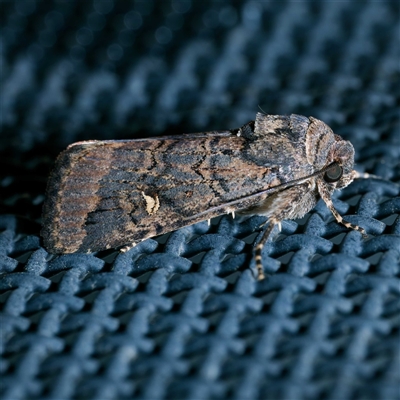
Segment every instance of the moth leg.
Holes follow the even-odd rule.
[[[363,235],[364,238],[368,237],[367,232],[361,227],[357,225],[355,225],[345,220],[334,207],[331,197],[325,189],[325,187],[321,185],[319,188],[319,192],[321,196],[321,197],[326,204],[329,210],[331,211],[337,222],[343,225],[348,228],[350,228],[359,232]]]
[[[254,254],[257,272],[257,279],[262,281],[265,277],[262,262],[262,250],[275,226],[278,225],[279,231],[281,231],[281,221],[287,219],[293,219],[302,217],[306,213],[316,204],[316,189],[313,182],[308,182],[285,190],[270,197],[250,211],[254,213],[268,216],[268,225],[261,238],[254,249]]]
[[[136,247],[137,243],[135,242],[133,242],[129,245],[125,246],[120,249],[120,252],[123,253],[127,252],[133,248]]]
[[[258,227],[260,229],[262,229],[265,225],[269,223],[270,219],[266,219],[265,222],[261,223]],[[282,225],[280,220],[276,223],[278,226],[279,232],[283,231],[282,230]]]
[[[276,224],[277,225],[278,225],[280,229],[278,230],[281,230],[281,222],[272,218],[269,219],[269,224],[265,231],[264,231],[263,235],[258,243],[255,248],[255,260],[257,272],[257,280],[261,280],[265,279],[265,275],[263,270],[262,257],[262,250],[269,237],[273,230]]]

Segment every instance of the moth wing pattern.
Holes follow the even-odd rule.
[[[283,175],[276,166],[277,154],[268,150],[263,160],[254,161],[249,143],[268,142],[267,136],[250,138],[241,136],[238,130],[143,139],[115,141],[97,141],[79,142],[70,146],[59,155],[49,180],[44,208],[42,234],[46,248],[55,253],[89,252],[126,245],[228,212],[255,206],[261,199],[257,197],[246,200],[248,196],[281,184]],[[228,207],[231,201],[236,202],[234,207]]]
[[[57,158],[54,169],[49,179],[43,211],[43,225],[42,234],[46,248],[53,253],[91,252],[124,246],[225,213],[240,211],[267,215],[275,223],[286,217],[291,218],[306,212],[315,204],[318,194],[316,180],[309,180],[327,160],[330,149],[341,138],[335,136],[328,126],[317,120],[296,115],[285,116],[267,115],[258,113],[256,119],[240,129],[144,139],[113,141],[91,141],[72,144]],[[276,210],[276,206],[284,198],[297,193],[290,185],[301,187],[303,192],[307,194],[307,202],[299,199],[294,211]],[[325,155],[315,160],[310,160],[310,143],[314,146],[320,146]],[[303,185],[308,179],[312,184],[309,189]],[[326,197],[333,188],[329,186],[325,191]]]

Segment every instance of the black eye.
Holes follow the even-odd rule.
[[[343,170],[341,166],[337,164],[335,164],[325,172],[324,176],[324,180],[329,183],[336,182],[341,178],[343,174]]]

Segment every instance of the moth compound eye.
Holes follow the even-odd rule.
[[[335,164],[325,172],[324,177],[323,177],[326,182],[330,183],[337,182],[342,177],[343,173],[343,169],[340,165],[336,164]]]

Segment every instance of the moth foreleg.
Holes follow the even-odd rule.
[[[319,184],[319,192],[321,196],[321,197],[326,204],[329,210],[331,211],[337,222],[343,225],[348,228],[350,228],[359,232],[364,236],[362,237],[368,237],[367,232],[361,227],[357,225],[355,225],[344,219],[335,208],[328,190],[325,187],[325,185]]]
[[[359,232],[365,237],[368,237],[367,232],[361,227],[357,225],[355,225],[344,219],[343,218],[334,207],[334,206],[331,199],[330,198],[326,200],[324,200],[327,206],[334,216],[337,222],[343,225],[348,228],[350,228]]]

